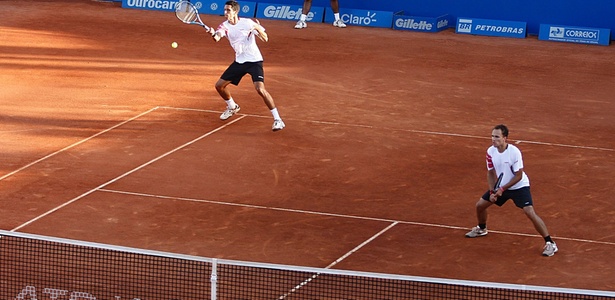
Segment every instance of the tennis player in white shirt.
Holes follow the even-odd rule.
[[[285,125],[279,114],[272,97],[265,88],[264,80],[263,57],[256,43],[256,36],[264,42],[268,42],[268,36],[264,27],[259,24],[259,22],[248,18],[240,18],[238,15],[240,8],[238,1],[226,1],[224,8],[224,15],[227,19],[215,29],[211,28],[209,32],[216,42],[220,41],[223,37],[227,37],[236,54],[234,62],[225,70],[215,85],[217,91],[227,104],[226,110],[221,114],[220,119],[225,120],[229,118],[240,110],[240,106],[234,101],[228,88],[228,84],[238,85],[244,75],[250,74],[255,88],[257,92],[262,98],[272,114],[274,121],[272,128],[273,132],[283,129]]]
[[[498,206],[502,206],[511,198],[517,207],[522,209],[540,235],[544,238],[545,244],[542,255],[547,256],[552,256],[558,251],[558,247],[551,237],[543,220],[539,217],[535,211],[530,190],[530,182],[528,176],[525,174],[523,160],[521,152],[516,146],[508,143],[508,139],[509,131],[506,125],[501,124],[494,127],[492,131],[492,145],[487,149],[486,162],[488,183],[489,187],[493,187],[498,177],[498,174],[503,174],[502,184],[495,190],[489,190],[484,193],[476,204],[476,212],[478,225],[464,235],[469,238],[474,238],[487,235],[487,208],[494,204]]]

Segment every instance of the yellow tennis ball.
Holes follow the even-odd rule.
[[[172,48],[177,48],[178,47],[178,43],[176,42],[172,42],[171,45]]]

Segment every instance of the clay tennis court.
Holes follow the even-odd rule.
[[[216,45],[201,28],[180,23],[172,13],[121,8],[119,3],[80,1],[0,1],[0,229],[124,246],[210,257],[348,270],[598,290],[615,291],[615,204],[612,195],[615,173],[615,84],[614,48],[538,41],[535,36],[519,39],[458,35],[452,30],[431,34],[361,27],[335,28],[328,24],[311,24],[306,30],[295,30],[291,22],[262,20],[271,42],[259,44],[265,58],[266,85],[288,127],[278,132],[271,132],[272,117],[247,78],[231,90],[242,112],[225,122],[218,120],[224,105],[213,85],[235,55],[225,39]],[[490,209],[488,237],[467,240],[463,234],[476,223],[474,205],[486,187],[484,157],[493,125],[507,123],[514,143],[522,150],[538,214],[543,218],[561,251],[549,258],[540,255],[544,243],[527,218],[511,203]],[[207,15],[205,21],[216,26],[224,18]]]

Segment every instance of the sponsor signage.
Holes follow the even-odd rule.
[[[169,11],[170,12],[175,10],[175,5],[180,1],[154,0],[122,0],[122,8],[129,8],[153,10]],[[191,1],[196,7],[200,14],[207,14],[224,15],[224,5],[227,0],[203,0],[201,1]],[[240,6],[239,16],[244,17],[254,17],[256,9],[256,2],[250,2],[240,1],[241,8]]]
[[[155,10],[170,11],[174,11],[175,6],[179,1],[155,0],[122,0],[122,8],[133,8],[140,9]]]
[[[200,13],[207,14],[220,15],[224,15],[224,7],[226,0],[220,0],[216,1],[212,0],[205,0],[201,1],[191,1],[197,8]],[[251,18],[255,16],[256,8],[256,2],[250,2],[240,1],[240,9],[238,15],[241,17],[246,17]]]
[[[526,38],[526,22],[481,19],[465,18],[458,18],[457,20],[456,33],[478,35],[495,36],[517,38]]]
[[[559,25],[541,24],[539,32],[538,40],[545,40],[588,44],[609,45],[610,41],[610,29],[596,28],[589,28],[566,26]]]
[[[258,18],[285,20],[298,21],[302,13],[302,6],[296,5],[278,4],[262,3],[258,3],[257,7],[256,16]],[[310,12],[307,14],[306,19],[307,22],[317,22],[322,23],[324,16],[324,7],[311,7]]]
[[[343,22],[349,25],[356,26],[381,27],[387,28],[391,28],[392,24],[393,16],[393,12],[368,10],[348,9],[340,8],[340,17]],[[330,8],[328,8],[325,15],[325,22],[332,24],[335,20],[333,12]]]
[[[400,30],[406,30],[428,32],[438,32],[443,30],[449,27],[452,22],[449,15],[444,15],[435,18],[431,17],[409,16],[395,15],[393,21],[393,29]]]

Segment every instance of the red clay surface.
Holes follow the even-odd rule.
[[[225,123],[217,119],[224,105],[212,86],[234,56],[226,39],[216,44],[198,27],[181,24],[172,13],[123,9],[116,3],[85,1],[1,1],[0,6],[0,229],[211,257],[318,267],[326,267],[366,241],[370,241],[332,268],[398,274],[615,291],[615,203],[612,198],[615,173],[615,84],[614,48],[538,41],[535,37],[512,39],[457,35],[452,30],[431,34],[357,27],[338,29],[328,24],[312,24],[305,30],[294,30],[292,22],[261,20],[270,35],[270,43],[260,45],[265,58],[266,83],[288,127],[273,134],[271,116],[246,77],[232,92],[243,111]],[[560,247],[560,253],[550,258],[540,256],[543,242],[524,215],[511,204],[490,209],[490,236],[470,240],[462,236],[475,223],[474,204],[486,187],[484,157],[493,125],[505,122],[524,154],[526,170],[531,180],[536,209]],[[211,25],[223,21],[220,16],[205,16]],[[169,46],[174,40],[180,44],[176,50]]]

